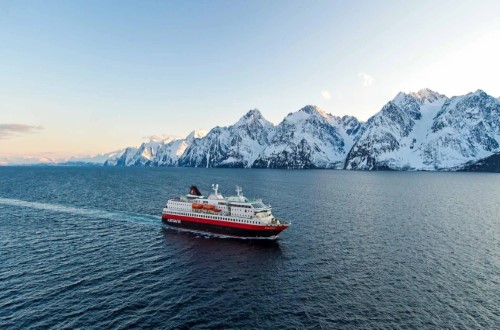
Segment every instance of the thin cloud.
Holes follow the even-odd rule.
[[[150,141],[167,141],[174,140],[179,138],[178,136],[170,135],[164,134],[166,135],[157,135],[143,136],[143,140]]]
[[[0,139],[4,138],[8,138],[17,135],[34,133],[38,132],[44,128],[41,126],[37,126],[21,124],[0,124]]]
[[[328,90],[324,90],[320,92],[322,93],[321,94],[324,99],[327,100],[331,99],[331,95],[329,91]]]
[[[374,77],[366,73],[359,73],[358,76],[361,79],[362,83],[363,86],[368,87],[372,85],[374,81]]]

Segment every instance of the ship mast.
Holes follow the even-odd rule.
[[[214,191],[215,196],[218,196],[218,191],[219,185],[217,184],[212,184],[212,188]]]

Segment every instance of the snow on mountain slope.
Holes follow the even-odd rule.
[[[0,155],[0,166],[4,166],[27,165],[50,165],[57,164],[58,160],[49,157],[37,156],[4,156]]]
[[[196,130],[191,133],[184,139],[169,137],[162,140],[152,140],[141,144],[138,148],[130,147],[125,149],[122,153],[118,153],[115,157],[107,160],[103,165],[110,166],[177,166],[178,159],[184,152],[187,147],[192,144],[195,140],[199,139],[205,135],[204,130]]]
[[[127,147],[121,153],[117,153],[115,157],[111,157],[107,160],[105,161],[103,165],[106,166],[131,166],[132,161],[134,158],[136,154],[138,149],[134,147]]]
[[[197,140],[203,138],[206,134],[206,132],[202,130],[195,130],[188,135],[185,139],[178,139],[174,140],[169,143],[165,144],[157,153],[156,157],[153,164],[155,166],[177,166],[179,158],[183,155],[186,149]]]
[[[329,114],[327,114],[324,116],[330,124],[334,127],[342,138],[344,142],[344,149],[346,153],[351,150],[352,146],[357,140],[362,130],[363,124],[356,117],[350,116],[346,116],[340,117]]]
[[[361,169],[366,170],[384,168],[411,169],[419,159],[415,154],[415,145],[423,141],[426,130],[425,126],[445,101],[447,97],[428,90],[423,90],[417,93],[408,94],[400,93],[383,107],[381,111],[368,120],[361,135],[348,154],[345,165],[345,169]]]
[[[71,157],[66,160],[66,163],[77,163],[96,164],[101,165],[106,161],[111,158],[115,158],[117,155],[121,155],[124,151],[126,149],[120,149],[122,150],[118,150],[111,152],[98,154],[94,155],[82,156],[75,156]]]
[[[298,111],[290,114],[277,126],[274,135],[269,144],[258,157],[252,167],[267,168],[341,168],[347,151],[344,140],[337,129],[328,122],[328,116],[319,108],[315,106],[306,106]],[[336,119],[331,118],[332,122]]]
[[[406,94],[400,93],[379,112],[367,121],[364,131],[347,156],[345,168],[352,169],[438,170],[453,169],[469,161],[481,159],[490,155],[498,149],[499,135],[499,102],[481,91],[449,99],[441,94],[426,89],[415,93]]]
[[[425,166],[421,169],[452,169],[462,165],[467,162],[475,161],[487,157],[500,150],[500,102],[479,89],[478,91],[462,96],[453,97],[446,102],[435,118],[426,141],[420,148]]]
[[[262,116],[259,110],[254,109],[245,114],[238,122],[231,126],[227,127],[217,127],[213,129],[202,139],[198,140],[187,148],[185,152],[179,160],[179,166],[206,167],[250,167],[253,163],[255,159],[268,144],[274,130],[274,126]]]
[[[134,156],[130,160],[126,166],[151,166],[155,160],[159,150],[164,148],[166,144],[168,144],[174,140],[173,138],[169,138],[163,141],[152,141],[146,142],[141,144]]]

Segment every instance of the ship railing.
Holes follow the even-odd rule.
[[[286,225],[287,223],[286,221],[274,218],[271,220],[271,224],[282,225]]]

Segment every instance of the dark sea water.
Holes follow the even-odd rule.
[[[407,328],[497,328],[500,324],[500,175],[473,173],[359,172],[320,170],[293,171],[221,169],[6,167],[0,169],[0,329],[58,328],[105,329],[143,328],[354,329]],[[233,193],[235,184],[241,185],[248,197],[260,197],[274,206],[274,215],[293,223],[276,242],[259,242],[208,237],[167,229],[161,222],[160,213],[167,198],[187,193],[188,185],[195,184],[206,194],[211,183],[219,183],[223,194]]]

